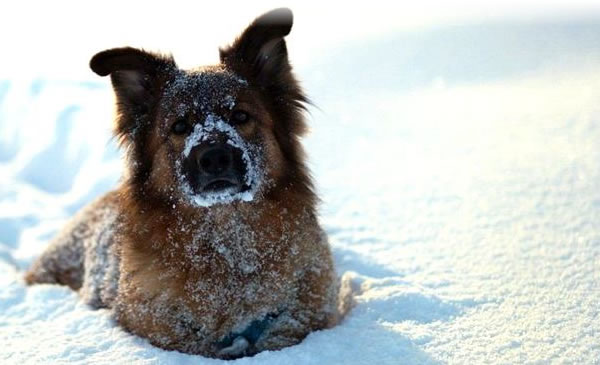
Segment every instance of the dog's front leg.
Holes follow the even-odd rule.
[[[339,313],[337,309],[337,298],[339,286],[332,264],[328,256],[320,256],[324,259],[313,263],[300,277],[298,284],[298,294],[295,301],[270,322],[256,342],[255,346],[257,351],[278,349],[298,343],[312,331],[329,328],[338,323]]]

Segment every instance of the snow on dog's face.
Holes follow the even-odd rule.
[[[235,202],[250,202],[262,199],[278,199],[278,193],[285,191],[297,191],[305,199],[313,199],[312,188],[304,166],[302,150],[298,138],[305,129],[302,114],[303,104],[306,100],[293,75],[287,57],[287,50],[283,37],[289,33],[291,21],[284,12],[278,17],[262,18],[251,24],[231,46],[221,50],[221,64],[190,70],[180,70],[172,58],[133,48],[119,48],[101,52],[92,58],[90,65],[101,76],[110,75],[117,99],[117,116],[115,133],[126,150],[128,159],[127,183],[135,200],[152,200],[171,205],[180,203],[193,207],[204,207]]]
[[[180,72],[167,83],[158,114],[160,120],[158,133],[165,137],[170,163],[175,169],[171,171],[177,187],[173,191],[178,193],[185,202],[200,206],[208,206],[218,203],[228,203],[236,200],[252,201],[259,191],[264,179],[263,155],[265,135],[257,130],[257,123],[262,123],[266,114],[256,107],[261,103],[257,100],[248,100],[248,95],[244,96],[244,91],[248,84],[244,79],[223,68],[214,67],[192,72]]]

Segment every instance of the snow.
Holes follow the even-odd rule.
[[[295,68],[316,107],[309,117],[312,134],[304,141],[321,198],[321,220],[329,236],[339,273],[352,279],[357,305],[337,328],[311,333],[301,344],[275,352],[267,352],[234,361],[241,364],[566,363],[600,363],[600,159],[600,44],[600,22],[574,21],[557,23],[489,24],[392,33],[374,39],[344,43]],[[120,172],[120,155],[109,133],[113,99],[106,79],[78,82],[48,79],[0,79],[0,344],[1,363],[85,363],[214,364],[223,362],[159,349],[117,327],[108,309],[92,310],[69,288],[50,285],[24,286],[21,274],[71,215],[117,182]]]

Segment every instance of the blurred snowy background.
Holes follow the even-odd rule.
[[[182,67],[217,62],[217,47],[229,43],[254,17],[276,6],[290,6],[297,20],[288,41],[290,56],[298,75],[316,106],[308,117],[313,133],[304,141],[323,201],[320,217],[329,234],[339,273],[351,271],[362,287],[357,306],[339,327],[314,333],[298,346],[235,361],[241,364],[280,364],[557,363],[600,364],[600,6],[590,2],[425,2],[390,5],[373,1],[366,5],[262,1],[244,3],[140,2],[17,2],[3,4],[0,16],[0,321],[0,363],[76,363],[212,364],[220,361],[159,350],[118,328],[106,310],[91,311],[68,289],[55,286],[24,287],[20,274],[75,211],[118,182],[121,169],[120,154],[110,136],[114,100],[108,79],[97,78],[87,67],[89,58],[100,49],[129,45],[172,53]]]

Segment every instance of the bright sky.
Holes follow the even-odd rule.
[[[597,0],[493,1],[458,0],[449,2],[428,0],[424,1],[385,2],[381,1],[345,2],[276,1],[266,0],[246,2],[216,1],[212,2],[190,1],[138,1],[109,0],[96,2],[84,1],[14,1],[4,4],[0,16],[0,43],[2,50],[0,61],[0,78],[28,78],[42,75],[73,79],[89,79],[95,76],[88,70],[88,61],[93,54],[104,49],[127,45],[173,53],[180,66],[187,67],[216,62],[217,58],[217,46],[230,42],[256,16],[275,7],[288,6],[295,12],[295,26],[288,40],[292,59],[297,64],[310,63],[312,58],[339,42],[375,37],[397,30],[412,30],[430,27],[481,22],[500,19],[525,20],[586,15],[591,12],[600,13],[600,4]]]

